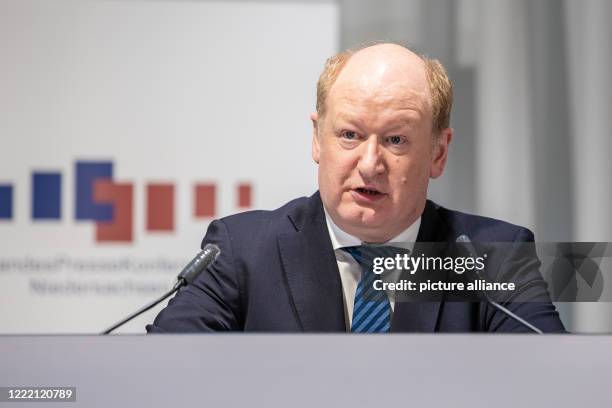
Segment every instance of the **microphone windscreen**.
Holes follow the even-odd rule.
[[[199,275],[203,271],[214,262],[220,253],[220,249],[217,245],[208,243],[202,250],[181,272],[178,276],[178,279],[184,279],[190,285]]]

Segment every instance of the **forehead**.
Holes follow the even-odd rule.
[[[370,121],[403,120],[414,122],[420,120],[429,120],[431,110],[428,101],[427,94],[397,86],[374,89],[359,87],[341,87],[329,96],[329,111],[336,117],[348,119],[362,119]]]

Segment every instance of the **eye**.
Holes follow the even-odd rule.
[[[402,136],[397,135],[395,136],[391,136],[387,137],[387,142],[392,145],[397,146],[405,143],[405,138]]]
[[[357,136],[356,132],[347,130],[346,130],[342,132],[342,137],[345,139],[350,140],[354,140],[358,137]]]

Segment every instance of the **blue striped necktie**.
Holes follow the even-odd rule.
[[[351,332],[362,333],[382,333],[389,332],[390,328],[391,314],[391,306],[387,294],[384,290],[374,290],[373,285],[375,280],[380,279],[380,275],[373,273],[373,258],[376,257],[386,256],[381,252],[382,247],[353,246],[341,248],[346,252],[350,254],[359,264],[362,270],[362,275],[356,289],[351,327]]]

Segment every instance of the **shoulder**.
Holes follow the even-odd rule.
[[[469,236],[472,241],[491,242],[533,241],[534,237],[533,232],[524,227],[501,220],[452,210],[441,206],[429,200],[426,206],[437,215],[442,223],[446,225],[451,235],[457,235],[465,234]]]
[[[273,210],[256,210],[239,213],[224,217],[219,220],[224,223],[229,227],[239,229],[247,229],[260,228],[266,225],[286,222],[289,215],[298,209],[305,206],[309,200],[308,197],[302,197],[291,200],[280,207]]]
[[[290,201],[280,207],[273,210],[256,210],[239,213],[228,216],[212,221],[202,242],[202,246],[218,235],[225,235],[235,243],[243,242],[252,244],[255,243],[261,244],[272,239],[278,234],[293,228],[290,219],[292,213],[298,212],[309,204],[309,197],[301,197]]]

